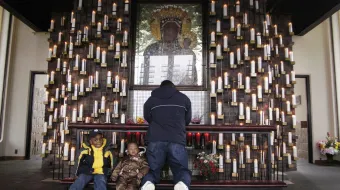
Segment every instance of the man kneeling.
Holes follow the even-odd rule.
[[[188,155],[185,148],[186,140],[186,131],[185,127],[191,122],[191,103],[188,97],[177,90],[171,81],[166,80],[162,82],[160,87],[152,91],[151,97],[146,102],[144,105],[144,117],[149,124],[147,135],[147,150],[146,154],[150,169],[148,174],[143,178],[142,185],[142,190],[155,190],[155,185],[153,184],[159,183],[161,170],[166,160],[174,176],[175,190],[188,190],[191,182],[191,172],[188,168]]]

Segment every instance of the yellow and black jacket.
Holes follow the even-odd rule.
[[[99,174],[110,175],[110,172],[113,167],[114,162],[115,158],[114,160],[111,150],[110,152],[110,148],[107,144],[107,140],[105,138],[103,141],[103,145],[99,148],[95,148],[95,147],[89,144],[85,143],[84,142],[81,150],[80,148],[80,152],[78,160],[78,165],[76,173],[77,176],[81,174],[85,174],[89,175],[94,174]]]

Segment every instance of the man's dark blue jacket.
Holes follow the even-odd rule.
[[[156,89],[152,91],[151,96],[144,104],[144,117],[149,124],[149,128],[147,134],[147,142],[155,142],[160,141],[171,142],[186,145],[186,131],[185,126],[189,125],[191,121],[192,114],[191,107],[191,102],[189,98],[185,95],[177,90],[178,89],[171,87],[165,86]]]

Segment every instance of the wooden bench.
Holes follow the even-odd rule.
[[[286,183],[285,183],[281,181],[275,181],[261,180],[257,181],[237,180],[218,180],[216,181],[192,181],[192,183],[190,187],[190,190],[194,190],[198,189],[203,190],[214,190],[229,189],[227,190],[234,189],[239,189],[237,190],[246,189],[260,188],[263,189],[269,189],[274,190],[272,189],[278,190],[287,187]],[[173,189],[173,186],[172,181],[167,180],[169,181],[162,181],[158,184],[156,186],[156,190],[160,189],[164,190]],[[71,185],[74,181],[76,179],[71,178],[67,179],[60,180],[60,184]],[[115,187],[116,183],[112,182],[108,182],[108,186],[110,186],[112,190]],[[93,185],[92,181],[89,185]]]

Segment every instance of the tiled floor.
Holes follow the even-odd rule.
[[[28,189],[57,190],[66,189],[57,183],[46,182],[42,182],[42,180],[47,178],[40,169],[41,161],[37,160],[33,160],[29,161],[4,161],[0,162],[0,190],[24,190]],[[287,190],[340,190],[340,167],[325,167],[313,165],[308,163],[304,161],[299,161],[298,166],[298,172],[290,172],[286,174],[286,177],[288,186]]]

